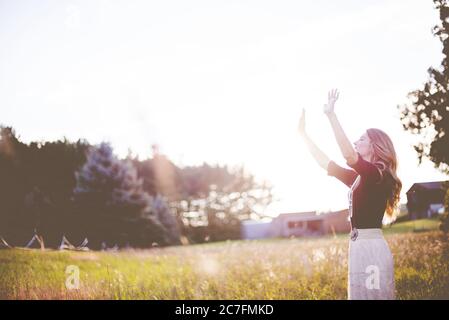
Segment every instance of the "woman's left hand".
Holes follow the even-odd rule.
[[[334,113],[334,106],[339,96],[339,93],[337,89],[332,89],[334,90],[329,91],[328,96],[328,103],[324,105],[324,109],[323,109],[325,114],[330,114]]]

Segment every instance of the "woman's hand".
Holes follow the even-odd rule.
[[[305,128],[305,111],[303,107],[299,122],[298,130],[301,136],[302,140],[305,144],[307,147],[307,149],[320,166],[326,171],[330,160],[315,144],[312,140],[307,134]]]
[[[339,92],[335,89],[333,90],[329,91],[328,96],[328,103],[324,105],[324,113],[328,115],[334,113],[334,106],[339,96]]]
[[[303,107],[302,112],[302,113],[300,117],[299,123],[298,130],[302,138],[306,136],[305,123],[305,111]]]

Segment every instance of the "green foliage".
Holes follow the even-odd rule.
[[[185,193],[180,201],[171,203],[177,214],[183,222],[183,235],[192,242],[215,241],[240,238],[240,229],[241,221],[248,219],[255,219],[263,217],[262,212],[273,200],[272,187],[267,181],[260,182],[256,181],[254,176],[245,171],[243,167],[231,169],[226,166],[211,166],[205,164],[197,167],[186,167],[181,170],[182,180],[185,186],[183,189]]]
[[[22,142],[11,127],[1,127],[0,136],[0,234],[15,246],[24,246],[36,231],[44,240],[45,246],[55,248],[60,244],[63,234],[75,245],[81,244],[85,238],[89,238],[89,246],[98,248],[103,240],[109,245],[130,243],[128,238],[132,234],[134,238],[133,243],[148,246],[155,242],[160,243],[179,244],[181,235],[190,242],[214,241],[240,238],[240,220],[260,217],[263,209],[272,202],[271,186],[266,182],[257,182],[254,177],[242,168],[231,169],[226,166],[211,166],[207,164],[178,168],[165,156],[155,152],[152,159],[139,160],[130,156],[123,161],[112,156],[112,147],[98,152],[98,161],[90,161],[86,164],[88,152],[93,148],[86,140],[80,140],[75,143],[64,140],[52,142],[32,142],[28,145]],[[145,238],[142,233],[150,235]]]
[[[151,213],[155,216],[165,229],[167,234],[168,240],[170,244],[181,244],[180,237],[180,230],[178,222],[176,218],[172,212],[168,204],[162,196],[159,194],[152,198],[151,205]]]
[[[0,234],[6,237],[11,244],[24,246],[31,238],[35,229],[45,240],[46,246],[55,247],[60,243],[62,234],[66,227],[70,210],[72,191],[75,185],[75,179],[74,172],[85,162],[85,155],[88,145],[85,141],[80,140],[75,143],[71,143],[65,139],[53,142],[38,143],[34,142],[28,145],[21,142],[12,128],[8,127],[0,127],[0,186]]]
[[[413,99],[412,104],[407,106],[399,106],[401,119],[404,128],[414,134],[421,135],[423,139],[417,143],[414,147],[418,155],[420,164],[423,157],[430,159],[438,169],[445,173],[449,173],[449,87],[449,8],[446,0],[434,0],[437,9],[439,10],[441,23],[434,28],[434,35],[439,37],[443,45],[443,59],[441,67],[437,69],[432,67],[428,68],[429,80],[425,83],[424,88],[409,93],[409,97]]]
[[[112,147],[106,142],[90,149],[86,162],[80,171],[76,173],[77,183],[74,193],[80,214],[78,218],[84,220],[88,238],[91,246],[99,250],[103,244],[110,247],[116,245],[120,246],[149,247],[154,243],[161,245],[169,244],[167,239],[168,233],[155,214],[152,208],[152,198],[142,189],[142,182],[137,176],[137,172],[130,162],[126,160],[119,160],[113,153]]]
[[[261,212],[272,202],[273,198],[271,191],[273,187],[267,182],[257,182],[254,176],[246,172],[244,168],[230,168],[226,165],[222,166],[217,165],[213,166],[206,163],[198,166],[187,166],[180,169],[170,161],[165,155],[159,154],[156,147],[152,159],[140,161],[135,158],[130,160],[137,169],[139,177],[143,178],[143,187],[146,192],[155,197],[161,195],[166,198],[171,210],[174,212],[183,236],[192,243],[230,239],[236,239],[240,237],[240,221],[245,219],[261,217]]]

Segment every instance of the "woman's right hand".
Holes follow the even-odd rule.
[[[300,117],[299,123],[298,130],[301,136],[304,137],[306,136],[305,123],[305,110],[303,107],[302,112],[302,113]]]

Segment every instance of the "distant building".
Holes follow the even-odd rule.
[[[241,227],[241,235],[242,239],[260,239],[273,237],[272,225],[272,221],[263,221],[251,220],[247,220],[242,222]]]
[[[335,233],[347,233],[351,230],[348,218],[348,209],[338,211],[318,214],[314,211],[310,212],[286,213],[281,214],[271,221],[254,221],[250,220],[242,222],[242,239],[257,239],[275,237],[289,237],[293,236],[297,237],[312,236],[316,236]]]
[[[434,182],[430,182],[414,183],[411,188],[407,192],[407,209],[409,213],[410,219],[415,220],[413,219],[429,218],[443,212],[444,210],[444,205],[445,189],[443,185],[443,181],[436,181]]]
[[[348,210],[346,209],[341,211],[317,214],[315,211],[302,213],[289,213],[281,214],[273,220],[274,229],[276,232],[276,236],[284,237],[297,236],[309,236],[333,233],[350,232],[350,226],[348,218]]]

